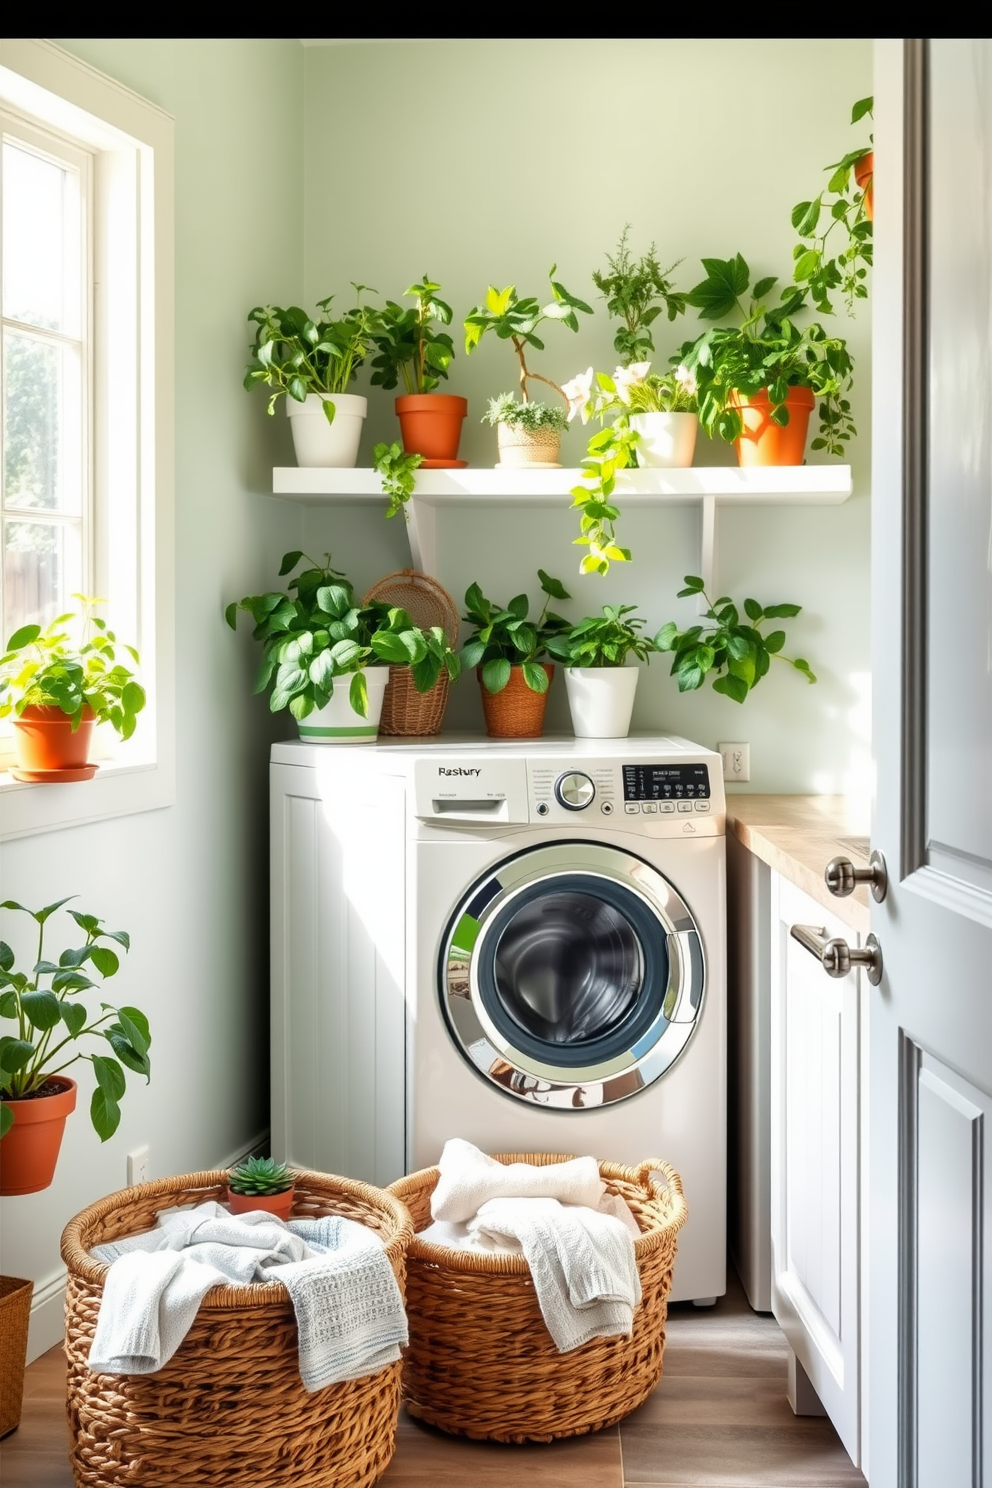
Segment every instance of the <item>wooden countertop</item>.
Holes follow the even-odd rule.
[[[844,796],[759,795],[727,794],[727,828],[745,847],[856,931],[866,935],[870,928],[870,897],[867,885],[859,885],[851,896],[837,899],[828,892],[822,876],[827,862],[836,855],[846,855],[857,865],[868,863],[868,826],[863,813]]]

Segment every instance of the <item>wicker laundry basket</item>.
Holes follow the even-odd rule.
[[[292,1488],[363,1488],[379,1479],[394,1453],[401,1365],[398,1361],[375,1374],[307,1393],[299,1377],[297,1328],[289,1295],[281,1285],[221,1286],[209,1291],[183,1344],[162,1371],[140,1376],[90,1373],[87,1362],[108,1267],[87,1254],[93,1245],[150,1228],[159,1212],[174,1205],[224,1199],[227,1173],[206,1172],[143,1185],[116,1193],[88,1208],[69,1223],[62,1236],[62,1256],[68,1268],[66,1311],[67,1385],[72,1467],[76,1484],[108,1488]],[[404,1290],[406,1251],[413,1233],[404,1207],[386,1191],[343,1178],[303,1171],[297,1175],[293,1217],[314,1218],[333,1213],[361,1222],[379,1233],[400,1286]]]
[[[667,1163],[651,1158],[636,1169],[602,1162],[599,1170],[610,1191],[623,1196],[642,1230],[634,1246],[643,1292],[630,1337],[597,1338],[568,1353],[559,1354],[545,1326],[525,1259],[516,1255],[454,1250],[415,1238],[409,1250],[407,1289],[410,1342],[403,1370],[403,1400],[409,1413],[455,1435],[514,1442],[543,1441],[595,1431],[616,1423],[644,1401],[662,1375],[666,1314],[678,1233],[688,1214],[679,1176]],[[430,1200],[440,1172],[434,1167],[396,1181],[389,1190],[409,1208],[418,1232],[431,1224]],[[567,1161],[565,1156],[494,1154],[501,1163],[546,1164]],[[666,1187],[652,1181],[651,1173],[663,1173]]]
[[[13,1430],[19,1425],[22,1402],[33,1282],[29,1280],[8,1276],[0,1276],[0,1438]]]
[[[425,693],[419,693],[414,686],[411,669],[404,666],[391,666],[379,727],[380,735],[414,737],[428,736],[440,732],[450,686],[447,671],[443,668],[433,687]],[[405,569],[388,575],[376,582],[368,591],[363,602],[375,601],[406,610],[415,624],[425,630],[438,626],[443,629],[449,644],[454,647],[459,633],[459,614],[453,598],[436,580],[416,570]]]

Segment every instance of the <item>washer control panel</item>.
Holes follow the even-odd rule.
[[[608,761],[584,758],[571,762],[566,758],[533,758],[528,761],[528,791],[531,821],[579,824],[604,828],[612,816],[623,819],[623,828],[663,835],[708,835],[715,830],[722,831],[722,822],[709,825],[707,817],[722,818],[723,800],[719,785],[713,786],[708,765],[704,762]]]

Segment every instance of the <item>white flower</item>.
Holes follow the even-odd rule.
[[[697,383],[694,375],[684,364],[680,364],[675,370],[674,377],[686,394],[695,396],[697,392]]]
[[[631,387],[641,385],[645,380],[650,370],[650,362],[640,362],[624,368],[619,366],[615,371],[613,379],[616,385],[618,398],[629,407]]]
[[[568,414],[569,421],[572,421],[577,414],[581,414],[583,424],[588,423],[591,411],[591,394],[593,378],[593,369],[591,365],[584,374],[580,373],[562,386],[562,391],[568,400],[569,407]]]

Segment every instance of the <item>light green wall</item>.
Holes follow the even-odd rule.
[[[849,124],[851,103],[871,90],[871,43],[865,40],[635,40],[394,42],[306,49],[305,282],[309,302],[332,292],[345,304],[354,279],[395,298],[424,271],[440,279],[459,320],[492,283],[543,296],[553,261],[565,285],[595,305],[577,336],[549,325],[546,350],[532,364],[559,382],[590,365],[613,370],[612,330],[590,277],[629,220],[635,250],[656,242],[664,264],[683,258],[676,280],[687,288],[701,276],[699,257],[742,252],[757,276],[791,271],[791,207],[824,185],[823,167],[861,139]],[[678,731],[707,743],[740,738],[752,744],[752,790],[848,790],[862,781],[868,763],[864,701],[868,673],[869,315],[864,308],[855,321],[842,320],[858,365],[854,404],[861,435],[852,453],[856,496],[840,508],[743,510],[719,517],[719,588],[805,606],[788,633],[821,677],[816,688],[779,666],[742,708],[711,693],[680,698],[663,662],[654,662],[639,691],[634,726]],[[684,573],[698,571],[700,513],[689,508],[626,516],[621,527],[636,561],[603,579],[577,577],[576,519],[567,511],[501,517],[490,509],[444,514],[439,527],[439,577],[459,600],[474,577],[496,598],[527,587],[539,565],[563,577],[575,596],[575,615],[618,600],[638,602],[653,627],[672,617],[691,623],[693,604],[673,599]],[[309,542],[330,549],[361,585],[408,560],[402,531],[369,512],[341,508],[306,520]],[[494,434],[478,422],[488,396],[514,386],[515,360],[507,344],[487,341],[470,357],[457,360],[448,387],[471,399],[462,452],[473,464],[494,463]],[[396,436],[390,396],[374,389],[360,463],[368,464],[374,439]],[[469,727],[482,724],[474,680],[455,688],[448,723]],[[687,317],[656,337],[660,362],[699,324]],[[549,726],[567,728],[566,700],[558,682],[550,702]],[[575,464],[584,452],[577,428],[567,435],[562,460]],[[724,446],[697,453],[697,463],[730,463],[733,454]]]
[[[296,298],[304,291],[298,223],[302,216],[303,48],[290,41],[81,40],[60,44],[173,114],[176,122],[176,499],[177,801],[172,808],[4,844],[0,894],[36,906],[76,893],[82,907],[131,932],[132,951],[111,989],[149,1014],[153,1033],[151,1085],[132,1078],[118,1135],[102,1147],[88,1123],[90,1072],[81,1075],[80,1109],[69,1123],[54,1185],[46,1193],[2,1201],[3,1270],[41,1280],[57,1267],[60,1230],[72,1213],[125,1183],[127,1151],[150,1142],[153,1177],[211,1166],[267,1124],[267,754],[273,732],[263,701],[249,695],[255,658],[249,638],[236,639],[223,623],[223,604],[272,580],[277,555],[298,541],[298,513],[266,497],[283,427],[268,428],[262,407],[239,386],[247,355],[246,310],[263,298]],[[4,913],[6,939],[17,928]],[[264,111],[250,101],[264,94]]]

